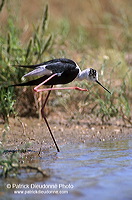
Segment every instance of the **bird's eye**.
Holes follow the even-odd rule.
[[[90,71],[89,76],[94,77],[92,78],[96,78],[96,70],[95,70],[91,68]]]
[[[93,70],[93,77],[96,78],[96,70]]]

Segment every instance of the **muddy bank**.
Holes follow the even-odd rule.
[[[53,115],[48,117],[48,120],[58,145],[59,146],[67,144],[72,143],[83,143],[96,142],[112,140],[117,140],[122,138],[127,137],[127,138],[132,136],[132,127],[128,125],[126,126],[120,121],[115,121],[111,124],[102,125],[98,119],[90,119],[89,116],[78,119],[70,119],[66,117],[62,117],[59,113],[57,117]],[[4,145],[8,149],[15,149],[15,150],[27,148],[33,150],[39,150],[41,146],[42,150],[47,150],[50,148],[55,148],[52,139],[44,122],[36,118],[10,118],[10,124],[9,129],[5,131],[4,125],[0,124],[0,141],[4,140]]]

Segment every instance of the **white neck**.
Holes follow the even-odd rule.
[[[77,77],[77,79],[81,81],[87,79],[88,81],[89,77],[89,75],[88,77],[90,69],[86,69],[82,71],[80,69],[80,71]]]

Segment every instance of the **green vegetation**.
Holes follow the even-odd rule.
[[[28,148],[30,144],[26,143],[21,149],[15,150],[16,149],[11,150],[7,150],[5,147],[6,140],[6,136],[8,133],[9,128],[6,124],[2,134],[2,139],[0,142],[0,178],[6,178],[10,177],[11,178],[15,178],[20,177],[23,171],[27,173],[28,178],[33,177],[40,175],[41,175],[42,178],[45,178],[49,176],[46,171],[45,171],[40,168],[35,166],[31,166],[30,164],[25,164],[25,160],[23,155],[22,157],[22,153],[24,155],[28,150]],[[39,157],[39,154],[38,155]]]
[[[15,177],[17,173],[18,175],[18,170],[20,165],[19,161],[19,157],[20,157],[18,153],[14,152],[13,152],[10,154],[4,155],[3,157],[4,151],[5,151],[3,147],[1,147],[0,150],[0,165],[2,169],[0,175],[0,177],[2,177],[6,178],[11,175],[13,177],[14,175]]]
[[[22,42],[22,33],[24,30],[18,25],[19,17],[17,19],[11,10],[13,2],[5,1],[3,0],[0,6],[0,15],[2,15],[3,9],[7,9],[9,13],[5,25],[1,28],[0,37],[0,118],[3,118],[4,122],[7,123],[10,116],[15,116],[18,111],[21,103],[21,110],[26,110],[26,105],[25,101],[31,103],[27,106],[31,109],[30,115],[33,116],[32,112],[37,109],[37,114],[38,116],[41,104],[44,94],[38,94],[38,98],[34,98],[32,89],[16,88],[8,87],[8,85],[19,83],[22,77],[27,71],[27,69],[14,66],[15,65],[33,64],[45,61],[52,58],[59,57],[68,57],[77,61],[81,68],[83,69],[89,66],[98,70],[100,82],[112,92],[112,95],[101,89],[97,84],[89,83],[85,81],[81,82],[74,82],[70,84],[89,89],[89,92],[68,91],[52,92],[51,101],[49,106],[56,107],[55,111],[58,109],[68,112],[72,115],[73,111],[78,117],[83,114],[88,115],[92,114],[100,118],[102,123],[108,123],[114,116],[116,119],[121,118],[125,124],[132,124],[131,112],[132,80],[131,60],[132,54],[131,50],[132,42],[131,27],[132,19],[130,9],[131,2],[121,0],[120,2],[100,0],[93,1],[81,1],[80,5],[75,3],[74,7],[80,7],[80,9],[88,8],[80,14],[77,13],[76,9],[74,15],[69,18],[64,17],[58,20],[57,15],[56,18],[51,20],[47,29],[49,12],[48,9],[48,5],[45,6],[43,15],[33,27],[27,42]],[[0,160],[0,166],[3,166],[2,176],[6,177],[10,171],[16,173],[20,167],[17,153],[9,154],[6,159],[3,159],[4,148],[1,146],[0,155],[2,157]],[[72,8],[71,1],[66,1],[70,9]],[[124,4],[126,10],[122,9]],[[19,116],[24,115],[22,112]]]
[[[34,166],[28,165],[24,165],[20,163],[21,155],[20,157],[21,150],[20,152],[14,151],[8,152],[10,151],[5,151],[3,147],[1,147],[0,150],[0,168],[1,166],[2,170],[0,170],[0,178],[6,178],[8,177],[13,178],[13,177],[15,178],[21,175],[22,170],[26,172],[28,175],[28,180],[31,172],[31,177],[33,177],[33,173],[34,171],[34,176],[38,175],[39,173],[43,178],[47,178],[49,176],[45,171],[40,169],[40,168]]]
[[[0,107],[0,111],[1,115],[3,118],[5,122],[5,123],[9,123],[8,118],[9,118],[9,114],[15,114],[15,107],[14,109],[15,100],[13,99],[14,95],[14,93],[13,88],[2,88],[1,86],[0,91],[0,103],[1,101]]]
[[[47,37],[45,34],[47,24],[48,12],[48,6],[46,6],[44,11],[44,15],[42,19],[42,21],[35,29],[33,35],[30,39],[28,44],[24,47],[23,46],[20,41],[19,35],[20,31],[14,24],[15,24],[15,20],[12,16],[8,20],[7,28],[8,32],[7,37],[3,38],[2,32],[0,36],[0,48],[1,46],[0,53],[0,67],[1,71],[0,78],[0,110],[0,116],[2,116],[6,123],[7,121],[8,123],[8,118],[10,114],[15,113],[14,107],[13,107],[15,102],[14,97],[14,93],[13,89],[9,87],[7,90],[8,85],[14,84],[20,82],[22,77],[25,72],[26,74],[26,69],[24,68],[13,67],[13,65],[23,64],[27,64],[35,62],[42,61],[44,55],[51,43],[52,39],[52,35],[50,33]]]
[[[0,78],[0,115],[3,119],[6,124],[9,124],[9,116],[16,115],[17,104],[15,108],[16,97],[21,93],[18,91],[15,92],[13,87],[8,87],[8,85],[14,84],[20,82],[22,77],[25,72],[26,74],[26,69],[22,68],[13,67],[13,65],[23,64],[27,64],[35,62],[42,61],[43,56],[49,47],[51,43],[52,39],[52,34],[47,35],[45,34],[46,30],[48,15],[48,6],[46,6],[44,11],[44,15],[41,23],[35,28],[33,35],[30,39],[28,44],[24,48],[20,41],[20,30],[14,25],[16,20],[15,18],[9,16],[7,26],[8,33],[5,38],[1,31],[0,36],[0,71],[1,69]],[[4,144],[4,140],[6,140],[6,131],[4,131],[3,138],[1,142],[0,151],[0,166],[1,170],[0,177],[15,177],[20,175],[20,170],[33,171],[40,173],[43,177],[47,177],[46,173],[39,168],[28,165],[20,165],[20,153],[25,152],[27,143],[23,149],[18,152],[17,151],[5,152]],[[1,6],[1,10],[4,3],[4,0]]]
[[[96,8],[92,0],[92,8],[95,13],[95,21],[91,23],[88,33],[85,26],[76,25],[74,29],[68,19],[64,19],[60,20],[56,27],[53,24],[53,28],[47,29],[48,15],[48,6],[45,7],[43,16],[34,30],[31,36],[30,36],[28,44],[22,44],[20,38],[20,30],[16,25],[16,19],[10,14],[6,26],[7,33],[5,38],[2,32],[0,34],[0,70],[1,68],[0,81],[1,88],[0,93],[0,98],[1,102],[0,107],[0,115],[7,123],[9,116],[17,111],[17,102],[14,94],[21,95],[24,89],[20,88],[15,91],[11,88],[5,89],[5,86],[17,83],[21,81],[21,77],[26,73],[26,69],[24,68],[13,67],[13,65],[22,64],[26,64],[42,62],[51,58],[52,57],[72,57],[71,54],[79,62],[82,69],[87,67],[87,63],[99,71],[99,78],[102,83],[112,91],[112,95],[110,95],[100,89],[97,92],[98,87],[93,89],[94,85],[85,82],[73,83],[89,89],[89,94],[80,94],[73,91],[67,91],[65,96],[62,90],[59,97],[53,99],[53,104],[65,108],[70,105],[73,100],[76,101],[76,109],[80,108],[87,107],[86,113],[93,113],[101,118],[102,122],[106,122],[112,117],[121,117],[126,116],[125,119],[130,119],[130,99],[131,95],[129,91],[131,90],[131,75],[132,73],[125,57],[130,52],[131,34],[130,25],[131,21],[125,14],[125,13],[112,4],[111,11],[101,15],[99,19],[97,17],[99,11],[101,14],[101,5],[99,0]],[[117,27],[117,31],[120,25],[120,32],[123,36],[121,41],[117,41],[117,36],[113,30]],[[94,38],[94,32],[91,28],[96,25],[96,29],[99,29],[99,33]],[[37,99],[36,104],[39,110],[40,103]],[[34,107],[35,103],[31,103],[31,107]],[[101,32],[104,35],[101,41]],[[1,6],[1,11],[3,6],[4,0]],[[77,55],[75,57],[74,55],[76,51]],[[55,97],[58,94],[54,92]],[[117,9],[115,14],[114,15],[115,9]],[[115,21],[116,26],[113,25]]]

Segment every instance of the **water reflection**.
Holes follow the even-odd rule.
[[[87,199],[91,198],[92,199],[96,199],[96,194],[99,195],[99,199],[122,199],[126,200],[132,197],[132,173],[131,169],[132,163],[131,155],[132,147],[132,140],[123,140],[125,141],[111,142],[102,142],[97,144],[87,145],[83,144],[76,146],[71,145],[71,147],[64,147],[62,152],[56,162],[50,165],[51,168],[53,168],[57,178],[52,177],[49,181],[54,182],[65,183],[72,183],[74,186],[74,190],[70,194],[71,196],[77,192]]]
[[[30,163],[34,164],[39,163],[43,169],[47,168],[50,169],[53,173],[49,179],[42,181],[36,182],[36,184],[53,184],[57,185],[58,190],[68,191],[68,194],[61,194],[57,195],[53,194],[46,195],[31,195],[25,196],[19,195],[19,199],[39,199],[54,200],[77,199],[83,200],[88,199],[93,200],[97,199],[106,200],[128,200],[132,199],[132,161],[131,157],[132,153],[132,140],[127,140],[118,141],[110,142],[102,142],[90,144],[74,144],[63,146],[61,148],[61,152],[57,153],[53,151],[48,152],[42,152],[40,157],[36,155],[36,153],[33,154],[32,157],[28,157]],[[18,195],[13,194],[13,192],[6,190],[6,193],[4,193],[3,198],[7,197],[10,199],[18,199]],[[72,184],[73,188],[65,188],[65,187]],[[59,184],[63,186],[59,190]]]

